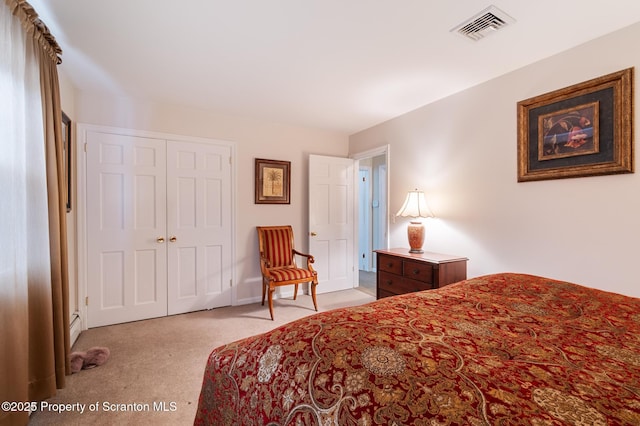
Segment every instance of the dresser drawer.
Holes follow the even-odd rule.
[[[378,274],[378,281],[377,283],[378,291],[384,291],[393,294],[400,294],[403,279],[402,276],[392,274],[387,272],[379,271]]]
[[[432,283],[429,283],[421,281],[404,278],[402,287],[404,288],[404,292],[414,292],[432,289],[433,288]]]
[[[382,255],[378,255],[378,264],[377,266],[380,271],[383,271],[398,275],[402,275],[403,267],[403,260],[397,257]]]
[[[378,288],[379,296],[382,292],[395,295],[424,290],[432,288],[431,284],[416,280],[408,279],[401,276],[395,275],[385,272],[378,272]]]
[[[404,260],[403,263],[403,276],[408,279],[415,280],[430,284],[434,283],[433,274],[433,267],[430,263],[408,261]]]
[[[386,297],[390,297],[398,295],[398,294],[383,290],[379,288],[377,290],[377,299],[381,299]]]

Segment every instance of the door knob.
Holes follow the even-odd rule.
[[[317,236],[317,233],[315,232],[311,232],[310,235],[313,236]]]
[[[176,242],[177,240],[177,238],[175,236],[171,236],[169,240],[171,242]]]
[[[156,241],[158,242],[156,243],[164,243],[165,241],[164,237],[158,237]]]

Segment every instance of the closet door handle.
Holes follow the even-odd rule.
[[[157,243],[164,243],[165,241],[164,237],[159,237],[156,239]]]
[[[171,236],[169,240],[171,242],[176,242],[177,240],[177,238],[175,236]]]

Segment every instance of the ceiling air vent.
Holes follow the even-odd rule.
[[[472,40],[477,41],[497,31],[511,23],[515,23],[515,20],[504,12],[496,7],[492,5],[473,17],[452,29],[451,32],[455,32]]]

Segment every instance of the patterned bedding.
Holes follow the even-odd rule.
[[[212,351],[205,371],[195,424],[229,425],[640,425],[640,300],[560,281],[522,274],[498,274],[471,279],[439,289],[382,299],[369,304],[321,313],[285,325],[267,333],[222,346]]]

